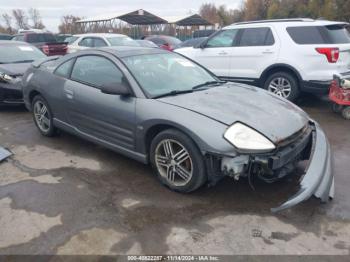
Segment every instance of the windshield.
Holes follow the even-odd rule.
[[[140,46],[137,42],[132,39],[128,37],[110,37],[106,39],[108,40],[108,41],[111,45],[112,46]]]
[[[66,37],[64,40],[64,42],[68,42],[66,43],[71,44],[74,42],[79,38],[75,36],[69,36],[71,37]]]
[[[57,41],[53,34],[44,33],[46,34],[28,34],[27,37],[27,42],[30,43],[39,43],[43,42],[50,43],[56,43]]]
[[[143,89],[150,97],[155,97],[175,91],[190,91],[193,87],[212,81],[216,81],[218,80],[203,68],[183,57],[174,53],[165,53],[161,54],[141,55],[122,58],[129,69]]]
[[[3,64],[14,63],[27,62],[31,62],[35,60],[44,58],[46,57],[41,51],[36,48],[32,46],[26,45],[1,45],[0,50],[0,63]]]

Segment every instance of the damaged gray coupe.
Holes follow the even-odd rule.
[[[282,205],[271,210],[277,211],[296,205],[314,195],[325,202],[334,195],[334,186],[330,148],[326,137],[320,126],[298,107],[284,99],[258,88],[236,83],[228,83],[221,81],[209,71],[196,63],[180,55],[159,49],[135,47],[117,47],[84,51],[58,58],[50,58],[34,63],[23,78],[25,104],[33,114],[34,121],[40,132],[46,136],[53,136],[60,129],[111,149],[146,164],[150,163],[159,179],[164,185],[177,192],[191,192],[206,184],[214,184],[226,175],[235,179],[256,177],[269,183],[279,180],[288,175],[294,175],[296,167],[300,161],[308,160],[308,166],[300,180],[300,190]]]

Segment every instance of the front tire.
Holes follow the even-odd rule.
[[[289,100],[290,101],[295,101],[298,97],[300,92],[299,91],[299,86],[298,81],[292,74],[285,72],[280,71],[282,72],[277,72],[273,74],[268,77],[264,84],[264,89],[265,89],[270,92]]]
[[[55,135],[57,130],[54,126],[53,123],[53,115],[51,110],[48,104],[44,98],[40,95],[36,95],[32,101],[32,105],[33,119],[40,133],[44,136],[51,137]]]
[[[158,134],[152,141],[150,151],[150,159],[153,167],[157,174],[159,181],[174,191],[184,193],[188,193],[197,189],[205,183],[207,179],[203,157],[195,144],[188,136],[177,130],[173,129],[168,129]]]

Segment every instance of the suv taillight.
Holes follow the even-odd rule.
[[[339,57],[339,48],[316,48],[316,50],[317,52],[326,56],[329,63],[336,63],[338,61]]]
[[[42,47],[42,51],[47,55],[49,54],[49,46],[47,45],[43,45]]]

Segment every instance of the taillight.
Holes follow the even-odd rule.
[[[49,54],[49,46],[47,45],[43,45],[42,47],[42,51],[47,55]]]
[[[326,56],[329,63],[336,63],[338,61],[339,57],[339,48],[316,48],[316,50],[317,52]]]
[[[173,48],[170,44],[166,43],[160,46],[161,48],[169,51],[173,51]]]

